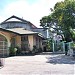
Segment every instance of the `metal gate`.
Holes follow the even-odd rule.
[[[8,50],[8,46],[6,41],[0,41],[0,57],[4,57],[7,56],[9,51]]]
[[[58,51],[65,53],[65,43],[64,41],[57,43],[53,43],[53,52],[60,52]],[[68,42],[67,44],[66,42],[68,51],[70,51],[72,46],[71,44],[73,44],[73,42]]]
[[[64,41],[62,42],[58,42],[60,43],[54,42],[52,46],[53,46],[53,52],[60,52],[64,53],[65,51],[65,45]]]

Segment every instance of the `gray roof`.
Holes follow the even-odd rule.
[[[34,32],[32,31],[26,30],[23,28],[15,28],[11,29],[7,29],[7,30],[17,33],[22,35],[23,34],[38,34],[38,32]]]

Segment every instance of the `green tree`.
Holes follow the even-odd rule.
[[[73,34],[73,29],[75,29],[75,0],[64,0],[66,1],[57,2],[54,7],[54,8],[50,10],[52,11],[51,14],[47,15],[49,16],[44,16],[40,21],[40,25],[41,23],[40,27],[41,26],[44,28],[49,28],[50,31],[52,27],[53,31],[57,33],[58,34],[59,34],[63,33],[65,37],[66,42],[67,41],[71,41],[69,40],[74,39]]]

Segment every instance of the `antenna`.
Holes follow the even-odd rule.
[[[22,18],[23,20],[23,17]]]

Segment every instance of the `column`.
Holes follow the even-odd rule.
[[[53,53],[54,51],[54,42],[53,44]]]

